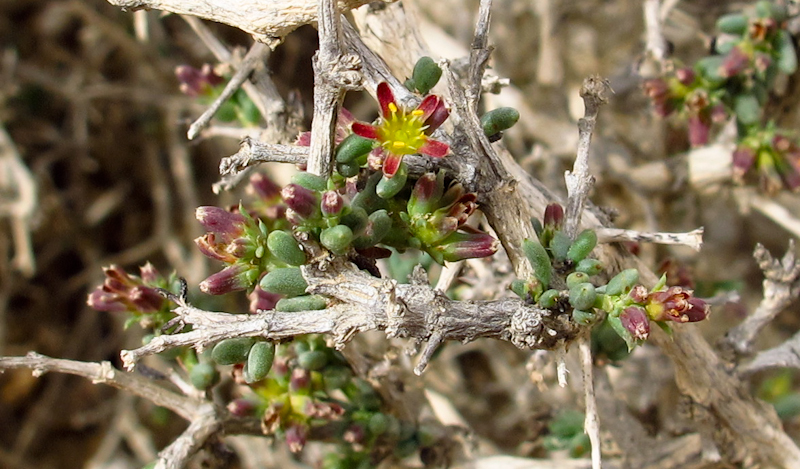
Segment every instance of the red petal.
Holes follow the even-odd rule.
[[[392,153],[388,153],[385,160],[383,164],[383,172],[386,177],[389,178],[393,177],[397,171],[402,161],[402,155],[397,155]]]
[[[431,139],[427,139],[426,143],[421,146],[418,151],[423,154],[434,157],[443,157],[449,153],[449,146],[445,143],[435,140]]]
[[[416,109],[423,112],[422,120],[425,121],[434,113],[438,106],[441,101],[439,97],[435,95],[427,95],[419,105]]]
[[[360,122],[354,122],[351,127],[353,132],[354,133],[364,138],[376,140],[378,139],[378,132],[376,127],[371,125]]]
[[[389,85],[385,82],[381,82],[377,88],[377,95],[378,99],[381,109],[382,116],[387,116],[391,114],[389,107],[389,103],[394,103],[396,107],[396,101],[393,93]]]
[[[425,125],[428,126],[425,132],[428,136],[439,127],[449,116],[449,111],[444,104],[443,100],[440,99],[435,109],[425,121]]]

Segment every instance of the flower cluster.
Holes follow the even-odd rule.
[[[466,192],[460,183],[453,183],[445,192],[444,187],[444,172],[438,174],[428,173],[418,179],[407,204],[407,212],[401,214],[415,240],[438,262],[490,256],[496,252],[499,246],[498,241],[488,234],[471,227],[465,223],[477,207],[475,194]]]
[[[738,182],[743,182],[750,177],[757,178],[759,186],[766,193],[777,193],[783,186],[794,191],[800,190],[800,148],[795,141],[784,134],[779,132],[772,126],[767,126],[767,129],[754,131],[740,141],[733,155],[733,177]]]
[[[113,265],[104,269],[105,279],[103,284],[90,293],[86,303],[95,310],[111,312],[127,312],[132,314],[126,325],[135,322],[140,322],[143,327],[157,328],[171,317],[169,310],[170,303],[157,290],[161,288],[177,292],[176,278],[172,277],[168,279],[160,275],[153,265],[149,262],[140,268],[140,276],[130,275],[121,266]]]
[[[640,284],[634,284],[638,279],[638,272],[632,268],[622,272],[612,279],[606,287],[603,295],[599,300],[602,309],[608,313],[607,321],[631,349],[648,338],[650,333],[650,321],[654,321],[660,326],[666,328],[668,322],[684,323],[701,321],[707,318],[710,312],[709,305],[703,300],[693,296],[692,291],[678,286],[666,287],[666,276],[662,276],[661,280],[650,290]]]
[[[203,254],[210,258],[221,261],[227,266],[201,282],[200,287],[204,293],[218,295],[250,288],[261,275],[266,253],[264,249],[268,233],[265,225],[256,221],[240,207],[237,211],[229,211],[215,206],[201,206],[196,211],[196,217],[208,232],[194,241]]]
[[[404,448],[405,452],[417,450],[423,440],[418,429],[382,411],[382,400],[369,383],[354,376],[341,354],[325,345],[324,340],[317,336],[308,336],[276,348],[271,372],[254,381],[248,377],[249,357],[244,363],[234,364],[233,374],[236,381],[249,383],[250,387],[242,388],[243,394],[229,403],[228,408],[232,414],[242,417],[259,417],[266,432],[283,436],[290,451],[299,452],[309,440],[337,442],[340,448],[324,462],[323,467],[354,467],[366,462],[376,463],[389,453],[378,449],[390,447]],[[221,364],[231,364],[227,354],[217,351],[218,347],[241,354],[241,339],[228,339],[214,347],[214,354],[221,358]],[[247,354],[253,354],[253,339],[245,339],[250,350]]]
[[[692,67],[677,66],[662,77],[644,81],[644,92],[652,101],[656,114],[663,117],[674,114],[687,123],[690,144],[695,147],[707,144],[712,126],[716,122],[726,121],[728,114],[736,117],[739,145],[734,155],[735,177],[741,183],[744,174],[752,170],[758,173],[762,188],[772,192],[777,191],[782,185],[795,191],[800,183],[795,169],[796,159],[766,140],[766,134],[775,133],[768,124],[766,131],[763,125],[763,109],[779,72],[791,76],[797,69],[797,53],[790,34],[786,28],[787,15],[784,7],[763,0],[756,5],[756,15],[751,17],[737,13],[721,17],[716,24],[721,33],[716,39],[714,47],[715,54],[701,59]],[[772,146],[776,151],[764,150]]]
[[[583,231],[573,241],[562,230],[564,211],[559,204],[551,204],[546,208],[542,224],[534,219],[534,227],[539,240],[523,240],[522,248],[534,271],[534,275],[527,279],[516,279],[510,287],[521,298],[558,313],[569,313],[573,320],[584,325],[594,325],[605,317],[605,321],[627,345],[629,350],[649,337],[651,320],[664,328],[669,321],[681,323],[701,321],[709,315],[709,307],[704,301],[693,296],[691,290],[678,286],[666,287],[666,276],[662,276],[660,282],[650,290],[637,283],[639,275],[636,269],[623,270],[604,285],[595,285],[590,278],[604,271],[600,261],[587,257],[597,244],[596,234],[590,230]]]
[[[156,290],[160,276],[152,264],[148,263],[140,268],[140,277],[131,275],[115,264],[103,269],[105,276],[104,283],[90,294],[87,302],[89,306],[99,311],[116,312],[131,312],[152,313],[161,310],[166,300]]]
[[[178,66],[175,70],[175,75],[180,84],[180,91],[189,96],[198,99],[203,105],[210,105],[222,92],[225,79],[220,72],[209,64],[204,64],[200,69],[187,65]],[[241,88],[235,92],[233,96],[222,105],[215,114],[215,118],[223,122],[237,121],[245,126],[252,126],[257,125],[261,117],[260,113],[253,102]]]
[[[209,97],[215,94],[215,88],[223,83],[224,79],[213,68],[210,64],[205,64],[199,69],[186,65],[177,66],[175,70],[175,75],[180,84],[180,91],[185,94],[192,97]]]

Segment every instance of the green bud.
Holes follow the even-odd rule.
[[[763,0],[756,3],[756,11],[760,18],[770,18],[774,19],[779,23],[783,21],[787,18],[787,11],[783,6],[771,1]]]
[[[748,19],[746,15],[739,13],[734,13],[721,16],[716,23],[717,29],[721,32],[736,35],[742,35],[747,31],[748,25]]]
[[[192,367],[189,373],[189,377],[192,384],[197,390],[206,390],[218,382],[219,378],[219,374],[215,366],[210,363],[198,363]]]
[[[387,178],[385,174],[382,177],[376,188],[376,192],[378,196],[384,199],[388,199],[399,193],[405,186],[407,179],[408,171],[408,167],[405,162],[401,162],[397,171],[391,178]]]
[[[519,113],[516,109],[509,107],[501,107],[488,112],[481,117],[481,124],[486,136],[491,136],[508,129],[516,124],[520,117]]]
[[[275,307],[275,310],[283,312],[293,312],[317,310],[325,309],[327,306],[327,301],[324,297],[317,295],[304,295],[291,298],[284,298],[278,301]]]
[[[352,207],[350,211],[341,218],[340,223],[349,227],[354,235],[360,235],[366,228],[369,222],[369,218],[365,209],[360,207]]]
[[[782,29],[777,32],[777,42],[778,62],[777,64],[780,71],[788,75],[794,74],[797,69],[798,64],[797,55],[793,41],[788,31]]]
[[[548,255],[544,247],[539,242],[528,239],[523,239],[522,246],[523,251],[533,267],[535,275],[539,280],[545,289],[550,284],[552,266]]]
[[[379,170],[369,177],[365,186],[353,199],[350,206],[354,208],[358,207],[363,208],[367,213],[371,213],[377,210],[387,208],[387,202],[376,194],[376,188],[383,175]]]
[[[231,122],[237,119],[237,113],[236,106],[231,100],[227,100],[222,104],[218,110],[213,117],[221,122]]]
[[[362,235],[354,240],[354,246],[358,248],[364,248],[374,246],[386,237],[392,229],[393,222],[387,211],[382,209],[372,213],[369,217],[369,222]]]
[[[638,282],[639,276],[638,270],[634,269],[626,269],[618,274],[610,280],[606,286],[605,294],[609,296],[617,296],[627,292]]]
[[[321,244],[334,253],[341,255],[346,253],[352,242],[354,237],[353,232],[347,225],[338,225],[324,230],[320,235],[320,240]]]
[[[328,361],[327,355],[324,351],[318,350],[310,350],[299,354],[298,357],[298,363],[300,367],[312,371],[317,371],[325,367]]]
[[[367,427],[370,433],[375,436],[379,436],[387,431],[389,427],[389,419],[386,414],[378,412],[371,415]]]
[[[273,293],[286,295],[288,297],[298,296],[304,294],[305,290],[308,286],[302,275],[300,268],[296,267],[288,267],[275,269],[270,272],[261,279],[260,285],[263,290]]]
[[[247,358],[248,353],[255,342],[255,339],[250,337],[244,337],[242,338],[233,338],[225,339],[216,344],[212,351],[212,359],[217,363],[221,365],[231,365],[245,362]]]
[[[268,236],[267,245],[271,253],[281,261],[287,264],[295,266],[303,265],[306,260],[306,256],[296,239],[288,232],[281,230],[277,230],[271,232]]]
[[[572,273],[567,276],[566,281],[567,287],[571,289],[573,287],[583,283],[587,283],[589,280],[589,275],[583,272],[577,271]]]
[[[155,469],[157,462],[158,461],[154,461],[142,467],[142,469]]]
[[[695,66],[702,76],[703,76],[714,84],[718,84],[723,83],[726,79],[720,75],[720,70],[725,58],[720,55],[715,55],[702,58],[696,62]]]
[[[269,372],[273,363],[275,352],[275,346],[274,342],[268,341],[259,341],[251,348],[247,357],[247,361],[244,372],[245,380],[248,384],[256,382],[265,378]]]
[[[596,275],[603,271],[603,267],[602,262],[596,259],[584,259],[579,262],[575,268],[576,271],[584,273],[590,276]]]
[[[593,323],[597,316],[594,312],[581,310],[579,309],[573,309],[572,316],[573,320],[579,324],[586,326],[590,325]]]
[[[541,237],[543,231],[543,227],[541,221],[537,218],[532,216],[531,220],[532,228],[533,226],[535,232],[538,237]]]
[[[415,88],[422,94],[427,94],[438,82],[442,74],[441,68],[430,57],[424,56],[419,59],[415,65],[412,74],[412,80]]]
[[[588,256],[597,244],[597,236],[594,230],[590,229],[586,229],[579,234],[578,235],[569,248],[567,252],[567,258],[576,263],[579,262]]]
[[[407,89],[412,92],[416,90],[416,84],[414,80],[410,78],[403,83],[403,86]]]
[[[587,310],[593,307],[596,297],[595,287],[590,283],[581,283],[574,286],[569,289],[569,301],[573,308],[581,310]]]
[[[551,308],[555,307],[560,296],[560,292],[554,289],[550,289],[543,292],[539,299],[538,304],[543,308]]]
[[[355,176],[359,173],[361,166],[355,163],[336,163],[336,170],[341,176],[346,177],[351,177]]]
[[[352,373],[347,367],[341,366],[331,366],[322,370],[323,379],[325,390],[329,393],[334,390],[343,388],[348,383],[352,377]]]
[[[522,299],[526,299],[528,294],[528,289],[527,284],[529,283],[521,279],[514,279],[511,283],[509,288],[518,296]]]
[[[336,162],[345,164],[354,163],[356,159],[370,152],[373,148],[374,142],[355,134],[352,134],[348,136],[340,143],[335,152]]]
[[[727,55],[738,43],[738,41],[730,40],[725,40],[718,38],[714,44],[714,53],[721,55]]]
[[[755,124],[761,119],[761,106],[756,95],[749,93],[737,94],[734,100],[734,110],[739,122],[745,125]]]
[[[327,179],[321,176],[306,172],[301,172],[294,174],[291,178],[291,183],[299,185],[313,191],[321,192],[327,190]]]
[[[556,231],[554,234],[549,246],[554,259],[558,260],[562,260],[566,259],[567,254],[572,243],[572,241],[567,234],[561,231]]]

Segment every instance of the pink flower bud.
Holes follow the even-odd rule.
[[[744,71],[749,66],[750,58],[740,47],[736,46],[726,55],[720,68],[719,72],[722,77],[726,78],[734,76]]]
[[[499,247],[499,242],[490,235],[482,232],[466,232],[458,231],[445,238],[435,249],[442,254],[443,260],[453,262],[470,258],[479,258],[493,255]]]
[[[266,175],[262,173],[256,173],[251,176],[249,181],[248,192],[256,194],[262,201],[269,203],[274,203],[279,201],[280,193],[280,187]]]
[[[684,67],[679,69],[675,71],[675,76],[679,82],[686,86],[691,85],[694,81],[696,77],[695,71],[688,67]]]
[[[289,449],[291,452],[296,453],[302,451],[307,441],[308,429],[305,425],[299,424],[291,424],[285,431],[285,439]]]
[[[649,337],[650,329],[649,320],[646,313],[642,307],[628,307],[619,316],[620,321],[623,326],[631,335],[634,340],[639,341],[644,341]]]
[[[546,206],[543,218],[543,224],[545,228],[551,228],[557,231],[562,226],[564,217],[564,213],[563,208],[560,204],[556,203],[552,203]]]
[[[312,191],[304,187],[297,184],[289,184],[282,189],[281,194],[284,201],[290,209],[294,211],[299,217],[306,219],[312,216],[316,209],[318,203],[316,194]]]
[[[280,295],[264,291],[258,284],[249,296],[250,302],[249,313],[255,314],[261,311],[272,310],[280,299],[283,297]]]
[[[329,216],[334,216],[340,213],[344,205],[344,201],[341,195],[335,191],[327,191],[323,193],[321,203],[321,210],[324,215]]]
[[[755,150],[747,146],[738,146],[733,154],[732,160],[733,176],[735,180],[741,181],[746,173],[754,166],[756,159],[756,154]]]
[[[697,147],[705,145],[708,143],[710,127],[709,119],[705,116],[701,114],[694,114],[689,117],[688,126],[689,140],[692,147]]]
[[[239,213],[233,213],[219,207],[213,206],[201,206],[196,209],[196,218],[208,232],[217,234],[219,238],[219,242],[228,242],[239,237],[244,233],[245,217]]]
[[[233,264],[210,276],[200,283],[200,289],[205,293],[213,295],[220,295],[236,291],[244,290],[251,287],[255,281],[255,277],[259,271],[256,267],[242,264]]]

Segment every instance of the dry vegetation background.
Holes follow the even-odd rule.
[[[119,366],[119,350],[138,344],[137,327],[123,333],[121,318],[87,308],[86,293],[101,281],[101,267],[115,262],[131,269],[150,259],[161,271],[176,270],[194,285],[212,271],[191,243],[200,232],[193,208],[238,200],[237,193],[217,197],[211,192],[220,158],[236,152],[241,132],[186,141],[186,126],[204,110],[199,104],[180,93],[173,71],[179,65],[217,62],[183,18],[147,12],[147,40],[136,37],[133,15],[100,0],[6,0],[0,6],[0,122],[10,138],[0,156],[0,209],[21,197],[27,180],[11,173],[12,147],[17,150],[36,192],[35,208],[27,220],[33,257],[28,265],[19,249],[26,235],[10,215],[0,219],[0,355],[23,355],[31,349],[50,356],[90,361],[108,360]],[[519,162],[553,190],[563,194],[563,171],[573,163],[577,131],[574,122],[584,113],[577,91],[583,78],[596,72],[609,79],[615,93],[601,114],[594,143],[592,170],[598,180],[592,202],[616,213],[617,226],[646,230],[683,231],[705,226],[705,246],[700,254],[686,248],[642,247],[641,256],[653,267],[670,256],[692,268],[701,295],[711,296],[721,287],[739,289],[742,302],[715,307],[710,320],[698,326],[712,343],[759,300],[761,276],[751,256],[756,241],[780,255],[792,234],[756,210],[749,209],[748,194],[723,183],[694,187],[681,153],[687,149],[684,130],[651,116],[636,69],[645,48],[642,3],[634,0],[598,1],[498,0],[495,4],[492,31],[494,72],[511,79],[515,92],[486,98],[487,107],[511,105],[522,109],[523,121],[504,138]],[[144,402],[80,378],[55,374],[35,379],[28,370],[14,370],[0,376],[0,468],[138,468],[183,429],[184,422]],[[524,367],[530,354],[503,342],[482,340],[467,345],[449,344],[417,384],[438,392],[456,407],[475,436],[479,453],[544,457],[542,442],[548,420],[561,408],[583,409],[578,376],[569,388],[556,387],[552,364],[532,374]],[[655,347],[644,346],[620,368],[609,370],[617,391],[648,430],[675,436],[687,430],[668,362]],[[445,57],[458,58],[471,39],[477,2],[465,0],[406,3],[422,20],[431,49]],[[284,97],[295,96],[310,117],[313,78],[310,59],[316,48],[316,31],[307,25],[290,34],[269,59],[273,78]],[[716,16],[741,6],[735,2],[679,1],[667,20],[664,33],[674,46],[674,54],[688,61],[705,53]],[[790,308],[761,336],[762,346],[778,344],[800,329],[796,308]],[[797,128],[795,81],[788,81],[772,107],[785,127]],[[225,25],[207,24],[230,47],[250,47],[251,37]],[[352,96],[346,104],[361,118],[371,118],[376,104],[362,96]],[[269,453],[272,445],[243,438],[234,447],[240,452]],[[777,200],[791,211],[798,207],[796,196],[783,194]],[[220,302],[211,307],[232,309],[237,306]],[[798,422],[784,422],[791,433]],[[767,376],[756,376],[754,388]],[[296,130],[308,129],[308,119]]]

